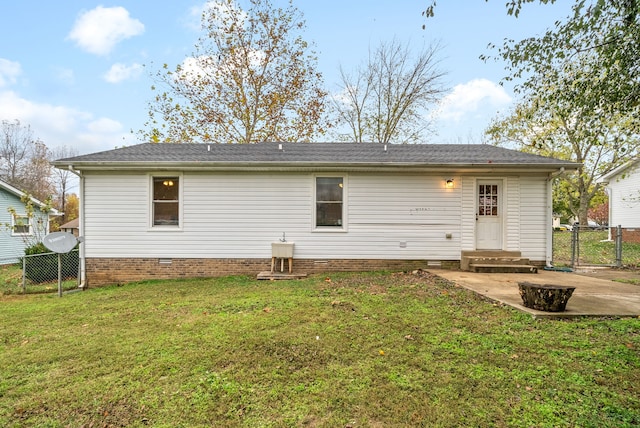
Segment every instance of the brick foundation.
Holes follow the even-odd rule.
[[[218,277],[232,275],[256,275],[260,272],[271,270],[271,259],[171,259],[145,258],[87,258],[85,262],[86,280],[86,285],[90,287],[139,281],[153,279],[169,279],[207,277]],[[316,260],[294,259],[293,266],[293,273],[317,274],[315,273],[384,270],[410,270],[428,267],[428,262],[424,260]],[[442,261],[442,268],[453,268],[459,266],[459,261]],[[285,270],[289,266],[285,264]]]
[[[628,243],[640,243],[640,228],[622,228],[622,238],[623,242]]]

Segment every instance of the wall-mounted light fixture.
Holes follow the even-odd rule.
[[[454,180],[452,179],[447,179],[445,183],[445,187],[450,189],[454,187]]]
[[[174,185],[174,182],[171,180],[164,180],[163,183],[164,186],[168,186],[170,187]]]

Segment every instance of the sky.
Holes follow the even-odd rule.
[[[172,69],[192,54],[200,32],[199,18],[206,0],[157,1],[127,0],[104,2],[88,0],[67,0],[56,2],[41,0],[20,0],[5,3],[0,14],[0,120],[18,120],[51,149],[66,147],[81,155],[141,142],[135,134],[148,118],[148,104],[152,97],[152,73],[166,63]],[[491,43],[500,46],[505,38],[518,40],[541,34],[557,20],[567,16],[572,2],[566,0],[553,5],[527,4],[518,19],[507,15],[503,0],[439,0],[434,18],[426,19],[420,14],[432,0],[293,0],[293,5],[301,11],[306,22],[305,39],[312,44],[318,56],[318,68],[330,93],[339,92],[339,67],[351,71],[365,61],[369,52],[384,42],[395,40],[408,45],[413,52],[419,52],[432,44],[440,44],[439,69],[446,73],[443,83],[449,90],[432,115],[434,132],[424,136],[424,143],[481,143],[483,131],[498,112],[507,113],[515,98],[511,84],[499,85],[505,75],[504,64],[499,61],[482,62],[479,55],[495,53],[486,47]],[[285,0],[271,0],[275,6],[286,6]]]

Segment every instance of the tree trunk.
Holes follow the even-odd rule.
[[[547,284],[544,285],[526,282],[519,282],[519,291],[522,298],[524,306],[538,310],[552,312],[561,312],[565,310],[568,301],[576,287]]]

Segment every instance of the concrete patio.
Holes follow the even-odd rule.
[[[586,316],[601,317],[635,317],[640,316],[640,285],[619,282],[612,279],[640,279],[640,272],[611,271],[607,273],[591,271],[579,272],[562,272],[541,270],[536,274],[502,273],[477,273],[461,271],[438,269],[429,269],[429,271],[495,301],[511,306],[538,318],[552,318]],[[577,287],[570,299],[564,312],[547,312],[531,309],[524,306],[519,293],[518,282],[526,282],[562,285]]]

